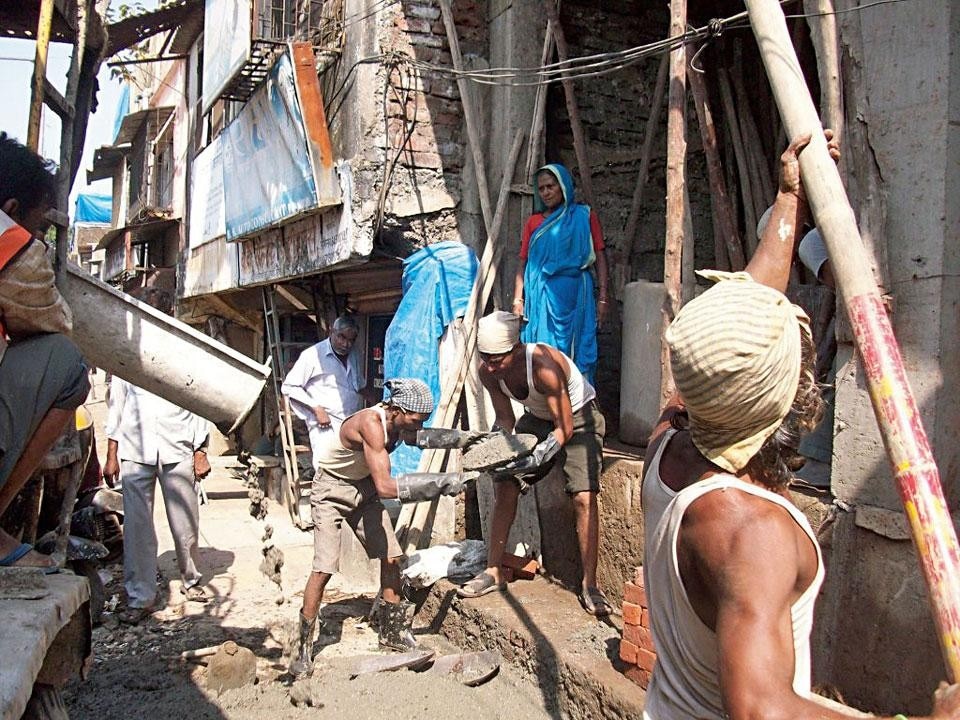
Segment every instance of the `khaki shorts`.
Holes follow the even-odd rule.
[[[352,529],[370,559],[384,559],[400,557],[403,553],[396,538],[392,524],[370,477],[355,481],[348,481],[333,476],[319,469],[312,483],[311,496],[311,514],[314,525],[314,558],[312,568],[314,572],[333,574],[339,570],[342,528],[344,521]]]
[[[544,470],[545,475],[555,465],[561,465],[565,478],[565,492],[570,495],[582,492],[599,492],[603,457],[603,439],[605,432],[605,420],[595,401],[591,401],[573,415],[573,434],[571,438]],[[515,425],[515,433],[532,433],[542,441],[554,430],[554,423],[550,420],[544,420],[526,412]]]

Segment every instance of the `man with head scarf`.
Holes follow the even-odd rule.
[[[599,531],[599,517],[597,501],[602,463],[602,447],[605,424],[595,400],[595,390],[567,355],[545,344],[526,344],[519,341],[521,318],[511,313],[499,311],[480,319],[477,344],[481,360],[480,379],[490,395],[499,427],[507,432],[532,433],[541,440],[530,456],[517,461],[496,481],[495,504],[490,531],[487,568],[459,590],[462,597],[475,597],[506,588],[500,567],[522,486],[515,479],[518,473],[524,484],[541,480],[555,464],[562,469],[566,483],[566,491],[573,501],[583,574],[579,598],[585,610],[593,615],[608,615],[611,605],[597,585],[596,574]],[[516,421],[511,399],[524,405],[525,414]]]
[[[311,491],[314,549],[312,571],[306,585],[299,617],[299,646],[289,672],[298,677],[309,674],[312,669],[314,632],[324,590],[328,581],[339,568],[341,533],[345,524],[351,528],[371,559],[380,559],[382,600],[379,612],[379,642],[382,646],[399,650],[416,649],[416,642],[411,632],[410,606],[402,599],[400,565],[403,555],[382,499],[397,498],[404,502],[428,501],[443,495],[457,495],[476,474],[466,473],[409,473],[395,478],[391,476],[390,453],[400,441],[416,444],[416,433],[435,408],[430,388],[418,379],[398,378],[386,381],[387,398],[376,406],[359,411],[344,420],[337,433],[327,433],[314,455],[316,470]]]
[[[813,374],[814,350],[807,316],[784,296],[797,232],[807,213],[796,156],[811,138],[795,139],[782,156],[779,193],[760,244],[744,273],[712,274],[721,281],[682,308],[666,333],[677,391],[652,433],[642,491],[645,531],[644,580],[656,659],[646,698],[644,720],[740,719],[761,717],[836,718],[859,716],[839,706],[824,707],[811,692],[810,641],[814,603],[825,573],[819,545],[806,517],[789,501],[786,489],[800,436],[814,427],[823,405]],[[937,696],[936,718],[960,718],[960,696],[954,688]],[[840,154],[835,142],[827,146],[836,160]]]

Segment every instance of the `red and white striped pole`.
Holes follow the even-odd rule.
[[[960,548],[940,483],[939,474],[903,364],[898,345],[870,268],[869,260],[835,163],[830,159],[821,125],[793,47],[783,13],[776,0],[745,0],[750,20],[788,137],[792,138],[811,132],[812,140],[798,157],[805,191],[818,228],[826,243],[838,287],[850,319],[882,438],[892,467],[926,581],[948,675],[952,682],[960,681]]]

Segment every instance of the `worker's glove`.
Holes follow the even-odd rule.
[[[417,433],[417,447],[429,449],[464,449],[477,442],[485,440],[500,433],[476,431],[466,431],[444,428],[422,428]]]
[[[449,496],[456,496],[471,482],[475,481],[480,473],[473,471],[464,472],[438,473],[407,473],[396,478],[397,486],[397,496],[401,503],[430,501],[444,495]]]
[[[537,444],[529,455],[517,459],[497,468],[493,472],[499,474],[520,476],[532,473],[540,475],[535,479],[541,479],[544,473],[536,473],[541,470],[560,452],[561,446],[554,434],[550,433],[546,439]]]

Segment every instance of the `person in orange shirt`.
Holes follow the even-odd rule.
[[[68,337],[72,329],[72,313],[55,285],[55,277],[43,238],[49,225],[46,216],[56,198],[55,179],[47,162],[5,133],[0,133],[0,324],[0,516],[6,510],[85,399],[89,390],[88,373],[80,352]],[[0,529],[0,566],[31,566],[57,570],[53,560]]]

